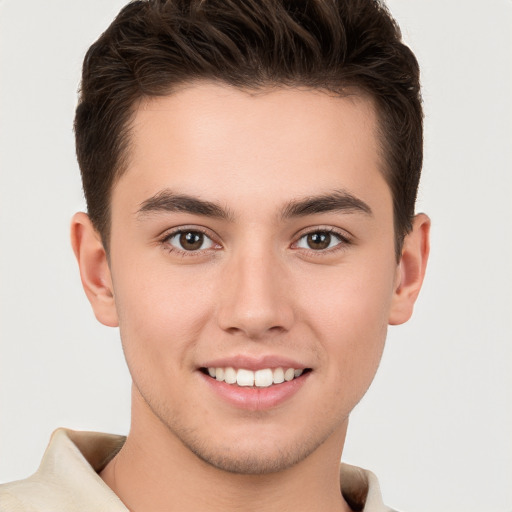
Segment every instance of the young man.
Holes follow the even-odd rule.
[[[299,2],[273,1],[167,1],[136,1],[127,6],[86,55],[75,123],[77,151],[89,213],[74,216],[71,237],[85,291],[100,323],[120,327],[123,348],[133,380],[131,429],[127,437],[59,430],[54,435],[38,472],[29,479],[0,487],[0,510],[130,511],[260,510],[385,511],[374,475],[340,463],[349,415],[372,382],[384,347],[387,325],[407,322],[423,280],[428,252],[429,219],[413,213],[422,160],[422,116],[417,63],[386,9],[379,2],[352,0]]]

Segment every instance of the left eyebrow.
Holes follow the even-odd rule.
[[[282,211],[281,215],[283,219],[288,219],[294,217],[300,217],[315,214],[331,212],[354,213],[363,213],[373,217],[373,212],[368,204],[348,192],[342,190],[338,190],[331,193],[317,196],[305,197],[307,198],[292,201],[286,205]]]

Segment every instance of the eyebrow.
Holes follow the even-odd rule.
[[[166,188],[144,201],[137,212],[138,217],[146,214],[162,212],[181,212],[215,218],[222,220],[234,221],[235,216],[232,212],[216,203],[185,194],[177,194]],[[341,190],[337,190],[331,193],[294,200],[290,202],[282,209],[281,214],[282,219],[287,219],[329,212],[362,213],[372,216],[372,210],[368,204],[348,192]]]
[[[148,213],[165,212],[181,212],[199,215],[226,220],[232,221],[234,216],[230,211],[215,203],[184,194],[174,194],[171,190],[165,189],[144,201],[137,212],[138,217]]]
[[[343,190],[336,190],[334,192],[318,196],[312,196],[290,202],[282,211],[282,217],[285,219],[295,217],[299,217],[316,214],[331,212],[354,213],[363,213],[372,216],[373,212],[368,204],[351,194]]]

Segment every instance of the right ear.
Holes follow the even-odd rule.
[[[87,214],[80,212],[73,216],[71,224],[71,242],[79,267],[82,285],[98,321],[107,326],[118,327],[118,319],[113,290],[111,274],[105,250],[99,234],[94,227]]]

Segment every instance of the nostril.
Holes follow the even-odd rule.
[[[228,333],[232,335],[245,335],[248,339],[258,340],[272,336],[280,335],[286,333],[287,329],[284,327],[279,325],[268,327],[263,325],[259,326],[254,324],[247,324],[243,327],[230,327],[224,330]]]

